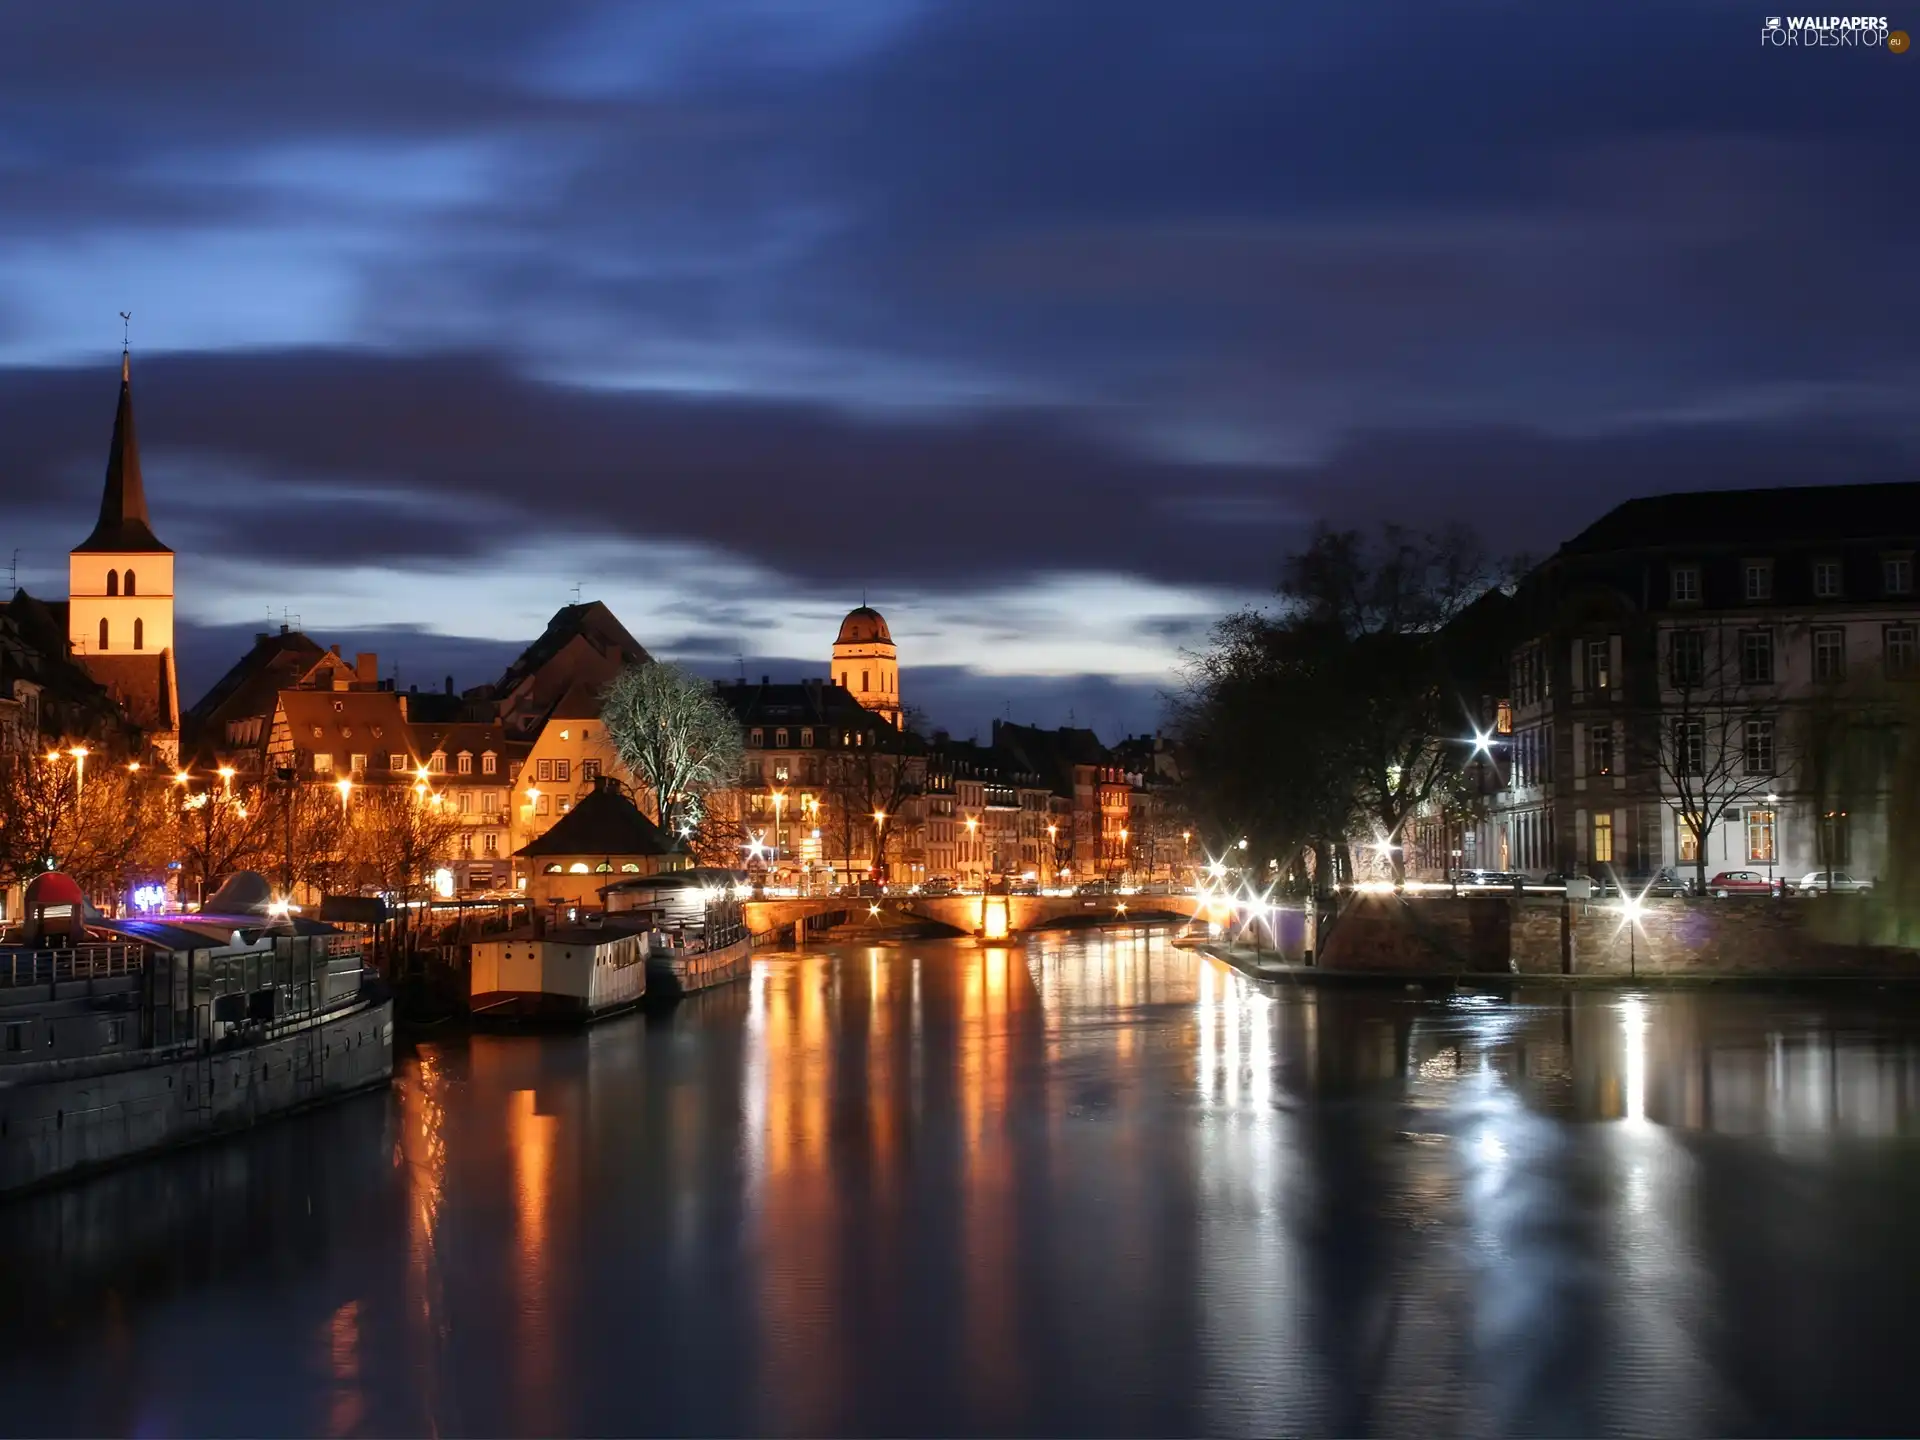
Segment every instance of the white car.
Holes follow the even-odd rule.
[[[1826,872],[1809,872],[1792,883],[1793,892],[1801,894],[1845,893],[1863,893],[1872,891],[1873,884],[1871,880],[1856,877],[1847,872],[1838,871]]]

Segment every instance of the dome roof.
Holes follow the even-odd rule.
[[[25,887],[24,906],[29,912],[44,906],[67,904],[78,907],[84,904],[83,893],[77,883],[62,872],[50,871],[34,877]]]
[[[867,606],[863,605],[849,612],[843,620],[835,644],[894,643],[886,622],[879,612]]]

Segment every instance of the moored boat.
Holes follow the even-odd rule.
[[[546,1021],[591,1021],[632,1008],[644,998],[650,978],[651,931],[645,919],[588,915],[585,923],[547,926],[537,912],[532,924],[476,940],[472,947],[470,1009],[477,1020],[515,1024]]]
[[[655,998],[670,998],[745,978],[750,972],[753,941],[746,929],[741,901],[748,881],[745,872],[699,869],[620,881],[602,890],[609,923],[624,921],[649,926],[648,987]]]
[[[358,940],[334,927],[267,908],[265,884],[257,876],[239,877],[198,912],[109,921],[90,912],[76,884],[51,871],[28,885],[25,924],[0,939],[0,1194],[36,1187],[125,1159],[177,1146],[389,1082],[393,1065],[392,1005],[381,983],[363,968]]]

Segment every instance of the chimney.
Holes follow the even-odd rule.
[[[357,652],[354,667],[357,680],[363,683],[376,684],[378,679],[378,669],[377,652]],[[339,654],[338,646],[334,646],[334,653]]]
[[[403,722],[408,721],[408,704],[406,694],[401,694],[397,698],[400,717]]]
[[[288,624],[282,623],[280,627],[280,633],[283,637],[289,634],[290,628]]]
[[[340,657],[341,653],[340,646],[337,642],[329,646],[330,653],[335,657]],[[282,626],[282,635],[286,634],[287,630],[285,626]]]
[[[454,683],[452,675],[446,675],[444,682],[444,692],[446,696],[451,697],[454,693]]]

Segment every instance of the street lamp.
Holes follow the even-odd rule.
[[[217,773],[223,783],[223,787],[229,794],[231,789],[231,782],[236,772],[231,766],[218,766]]]
[[[342,778],[335,783],[341,800],[343,817],[347,814],[349,798],[353,788],[353,782],[348,778]]]
[[[74,746],[67,753],[74,759],[76,767],[76,805],[78,805],[83,790],[84,772],[84,764],[89,752],[85,746]]]

